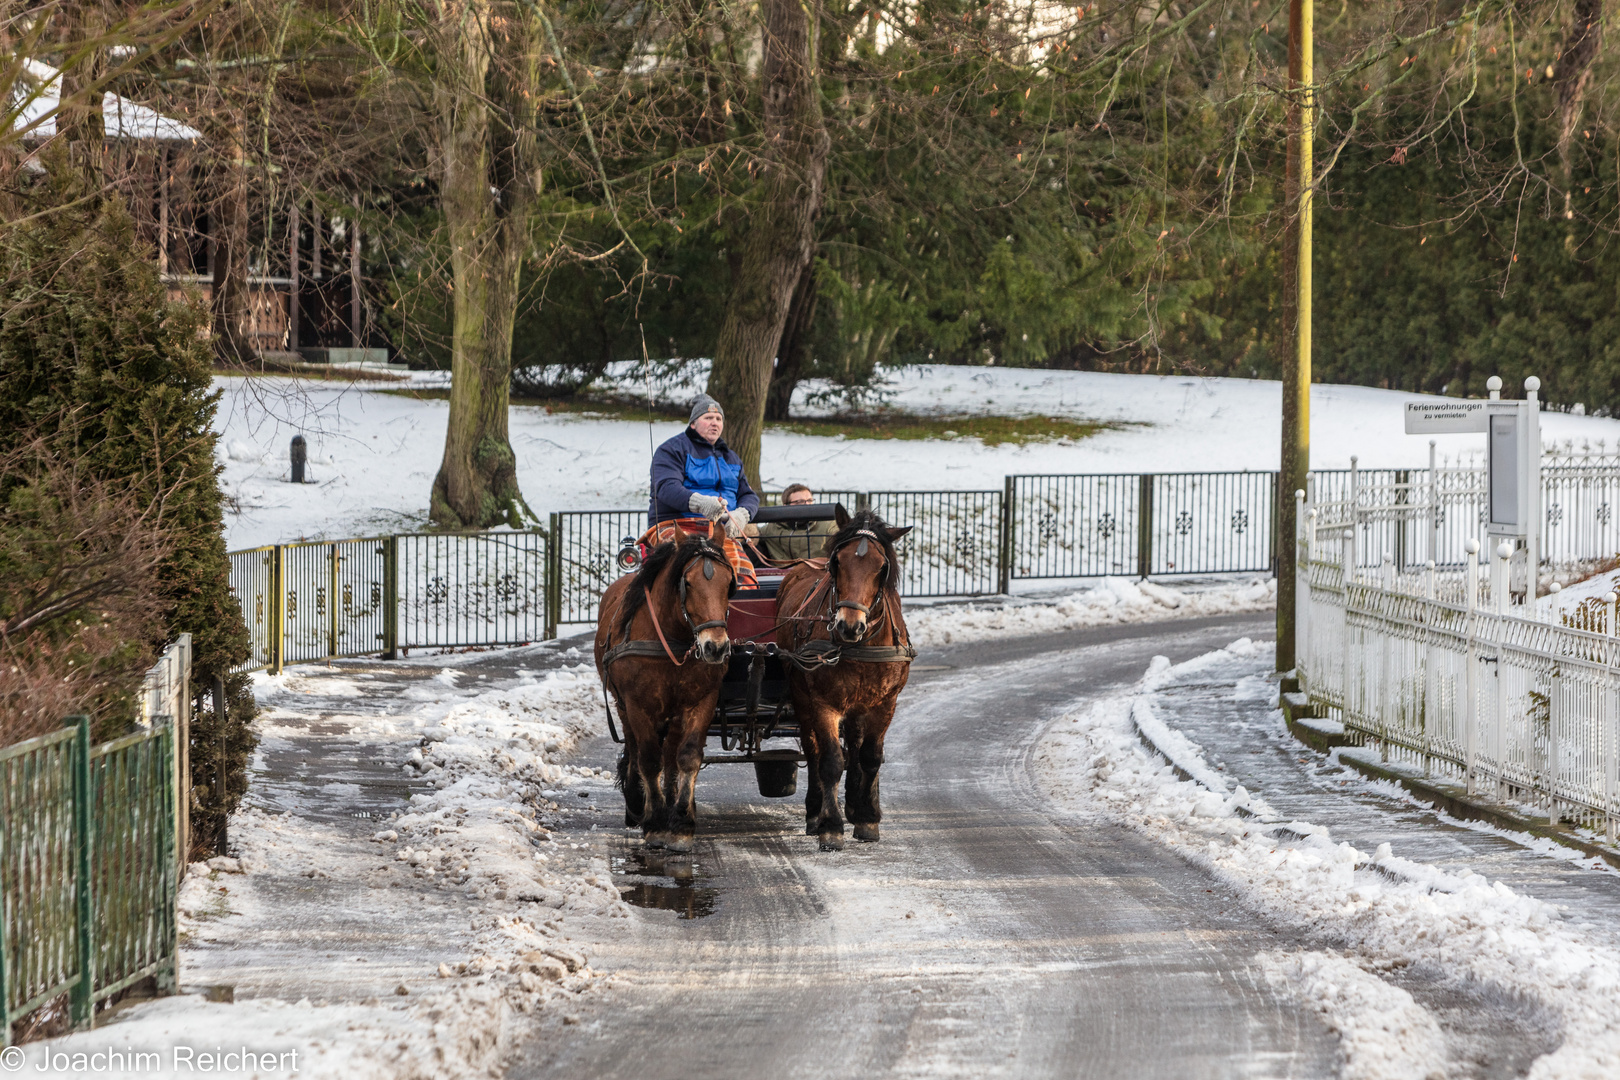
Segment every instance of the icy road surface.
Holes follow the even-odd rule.
[[[1045,722],[1082,696],[1133,684],[1155,652],[1183,660],[1267,626],[1268,618],[1249,616],[1075,632],[1019,642],[987,643],[922,658],[891,732],[884,771],[884,841],[823,855],[803,832],[802,801],[760,799],[750,769],[729,765],[706,768],[699,781],[699,839],[686,884],[684,861],[643,862],[639,841],[621,836],[616,862],[654,898],[698,919],[653,912],[623,944],[599,946],[592,965],[615,974],[611,986],[582,1005],[582,1023],[569,1027],[543,1018],[524,1055],[508,1070],[511,1077],[651,1077],[937,1076],[1322,1077],[1335,1075],[1337,1040],[1315,1013],[1278,999],[1255,957],[1301,944],[1289,929],[1266,924],[1211,878],[1127,828],[1066,825],[1032,784],[1027,761]]]

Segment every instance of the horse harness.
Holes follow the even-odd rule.
[[[864,557],[873,541],[882,546],[883,542],[873,531],[863,528],[852,533],[830,551],[823,571],[826,575],[794,615],[786,617],[779,625],[799,621],[819,621],[820,615],[805,616],[801,613],[813,605],[824,588],[829,588],[825,618],[828,625],[829,640],[809,640],[799,649],[782,653],[803,672],[833,666],[844,660],[862,663],[910,663],[918,653],[908,642],[889,646],[841,645],[831,640],[832,626],[838,611],[844,609],[856,610],[869,618],[865,637],[869,637],[880,629],[890,615],[886,603],[890,565],[886,557],[878,579],[878,597],[871,607],[849,600],[839,599],[837,591],[837,557],[840,550],[854,544],[856,557]]]
[[[856,556],[865,556],[871,542],[883,543],[874,532],[861,528],[833,549],[821,569],[825,576],[794,615],[783,617],[770,632],[775,632],[791,622],[820,620],[822,615],[802,615],[830,584],[829,603],[825,616],[829,630],[838,610],[847,608],[859,611],[869,619],[867,637],[880,628],[888,616],[886,598],[889,569],[887,558],[879,577],[878,618],[873,621],[871,608],[858,602],[837,599],[837,551],[856,543]],[[919,654],[908,642],[888,646],[842,645],[829,640],[810,640],[797,651],[782,650],[779,654],[804,672],[834,666],[844,660],[860,663],[910,663]],[[613,662],[625,657],[665,657],[678,668],[690,660],[701,631],[727,625],[725,620],[712,620],[694,624],[686,606],[687,578],[683,569],[677,586],[682,614],[694,638],[684,654],[678,659],[666,640],[650,597],[646,603],[658,640],[626,640],[604,651],[602,666],[610,674]],[[705,578],[712,580],[715,559],[730,569],[729,560],[708,541],[703,541],[704,550],[694,557],[703,559]],[[611,708],[607,709],[610,732],[615,742],[622,741],[613,726]],[[610,687],[604,682],[604,706]],[[801,560],[812,566],[813,560]]]

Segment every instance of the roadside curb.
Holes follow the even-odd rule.
[[[1420,801],[1457,819],[1481,822],[1509,830],[1528,833],[1574,849],[1620,869],[1620,851],[1585,839],[1567,827],[1528,817],[1508,807],[1468,795],[1463,785],[1413,775],[1397,768],[1369,760],[1356,753],[1334,753],[1346,749],[1361,749],[1360,741],[1346,734],[1327,731],[1311,726],[1307,721],[1316,718],[1316,709],[1298,692],[1284,692],[1279,703],[1289,732],[1301,743],[1373,779],[1390,781],[1399,785]]]

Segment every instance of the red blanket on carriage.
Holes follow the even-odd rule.
[[[648,529],[640,538],[639,543],[649,550],[661,543],[678,540],[682,534],[709,535],[711,522],[703,517],[687,517],[662,522]],[[739,542],[722,533],[720,544],[733,570],[740,587],[751,587],[757,585],[754,565]]]

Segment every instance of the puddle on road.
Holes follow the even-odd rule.
[[[713,914],[717,906],[720,890],[695,884],[702,876],[689,855],[669,855],[644,849],[611,856],[611,866],[614,874],[631,880],[617,886],[623,899],[633,905],[651,909],[675,911],[680,919],[697,919]]]

